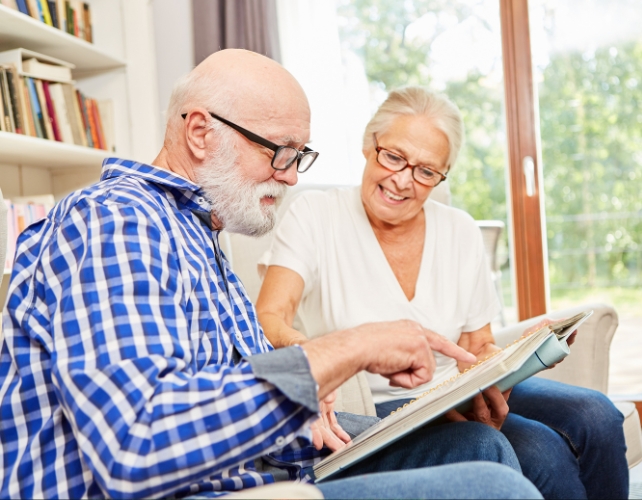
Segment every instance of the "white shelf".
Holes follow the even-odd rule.
[[[0,164],[13,164],[52,168],[90,167],[101,166],[104,159],[115,154],[109,151],[90,148],[6,132],[0,132]]]
[[[0,50],[8,50],[16,48],[23,48],[42,52],[47,55],[72,63],[76,66],[75,73],[77,77],[85,73],[91,74],[126,66],[125,61],[113,56],[80,38],[73,36],[10,8],[0,5]]]

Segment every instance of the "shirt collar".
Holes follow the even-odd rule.
[[[102,167],[101,181],[121,176],[138,177],[143,179],[150,183],[164,186],[177,191],[182,195],[179,201],[187,206],[187,208],[194,212],[201,212],[209,214],[211,207],[205,196],[201,187],[189,180],[165,169],[146,164],[114,157],[104,159]]]

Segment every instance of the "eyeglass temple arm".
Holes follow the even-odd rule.
[[[248,139],[269,149],[276,152],[279,146],[275,144],[232,122],[211,112],[208,113],[213,117],[218,120],[236,130],[242,134]],[[302,152],[310,152],[312,151],[309,147],[305,147]],[[180,116],[184,119],[187,117],[187,113],[185,113]]]

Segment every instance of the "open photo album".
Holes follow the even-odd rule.
[[[527,333],[516,341],[455,376],[433,387],[414,400],[382,420],[360,435],[343,448],[331,454],[314,467],[314,473],[317,481],[322,481],[349,467],[412,432],[416,429],[437,420],[450,410],[455,409],[463,413],[469,411],[472,397],[491,386],[497,386],[502,392],[526,379],[564,359],[570,352],[567,339],[594,311],[587,311],[570,318],[554,322],[535,331]]]

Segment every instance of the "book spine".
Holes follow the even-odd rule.
[[[44,127],[44,137],[50,140],[54,140],[55,139],[52,126],[48,112],[47,106],[47,102],[44,94],[44,90],[42,81],[36,78],[34,81],[36,87],[38,98],[40,105],[40,109],[42,114]]]
[[[24,14],[29,15],[29,10],[27,6],[26,0],[17,0],[17,6],[19,11]]]
[[[48,7],[52,23],[52,27],[59,28],[59,19],[58,21],[56,2],[55,0],[47,0]]]
[[[19,91],[22,96],[22,104],[23,114],[25,126],[25,135],[28,135],[32,137],[36,137],[35,126],[33,120],[33,116],[31,110],[31,106],[28,89],[24,77],[18,77],[18,81]]]
[[[59,129],[57,117],[55,111],[49,89],[49,82],[43,80],[42,84],[43,88],[43,93],[45,98],[47,114],[48,114],[53,134],[53,139],[59,142],[62,142],[62,138]]]
[[[84,18],[85,32],[85,40],[93,44],[93,28],[91,20],[91,13],[90,6],[86,1],[83,5]]]
[[[42,9],[42,5],[40,1],[41,0],[33,0],[32,4],[32,8],[35,7],[34,11],[35,10],[37,15],[35,16],[34,17],[44,23],[44,17]]]
[[[14,66],[5,67],[7,79],[9,94],[11,109],[14,120],[14,131],[19,134],[24,134],[24,123],[22,115],[21,97],[18,91],[17,72]]]
[[[33,79],[25,76],[25,81],[27,84],[29,90],[29,94],[36,133],[38,138],[47,138],[45,129],[44,118],[42,114],[42,108],[39,101],[36,85]]]
[[[66,105],[62,87],[63,84],[57,83],[55,84],[50,84],[49,89],[60,135],[62,142],[69,144],[74,144],[74,140],[69,117],[69,111]]]
[[[55,0],[56,5],[57,17],[59,25],[58,26],[60,30],[66,32],[66,13],[64,0]]]
[[[76,92],[83,121],[83,125],[85,133],[87,140],[87,146],[92,148],[95,147],[94,144],[90,127],[88,114],[84,96],[77,90]]]
[[[66,22],[66,32],[73,35],[73,14],[69,0],[65,0]]]
[[[79,37],[79,22],[77,10],[74,6],[73,8],[72,6],[73,29],[73,33],[72,34],[77,37]]]
[[[96,100],[91,99],[91,108],[95,126],[98,143],[100,149],[106,150],[107,148],[104,135],[102,122],[98,105]]]
[[[4,92],[2,87],[2,83],[1,72],[0,74],[0,131],[5,132],[7,132],[5,119],[4,96]]]
[[[0,4],[12,9],[17,10],[18,10],[16,0],[0,0]]]
[[[62,89],[73,135],[74,144],[81,146],[87,146],[82,120],[74,88],[69,84],[62,84]]]
[[[102,149],[98,135],[98,131],[97,126],[95,119],[95,115],[93,109],[93,103],[91,99],[85,98],[85,101],[90,129],[92,139],[93,147],[98,149]]]
[[[0,76],[2,88],[3,100],[4,114],[5,124],[5,128],[7,132],[15,132],[15,123],[11,104],[11,100],[8,83],[7,71],[4,67],[0,71]]]
[[[48,25],[53,27],[53,24],[47,0],[38,0],[39,2],[40,8],[42,15],[43,22]]]
[[[14,225],[17,237],[24,230],[26,226],[25,219],[25,208],[23,204],[14,204]]]

